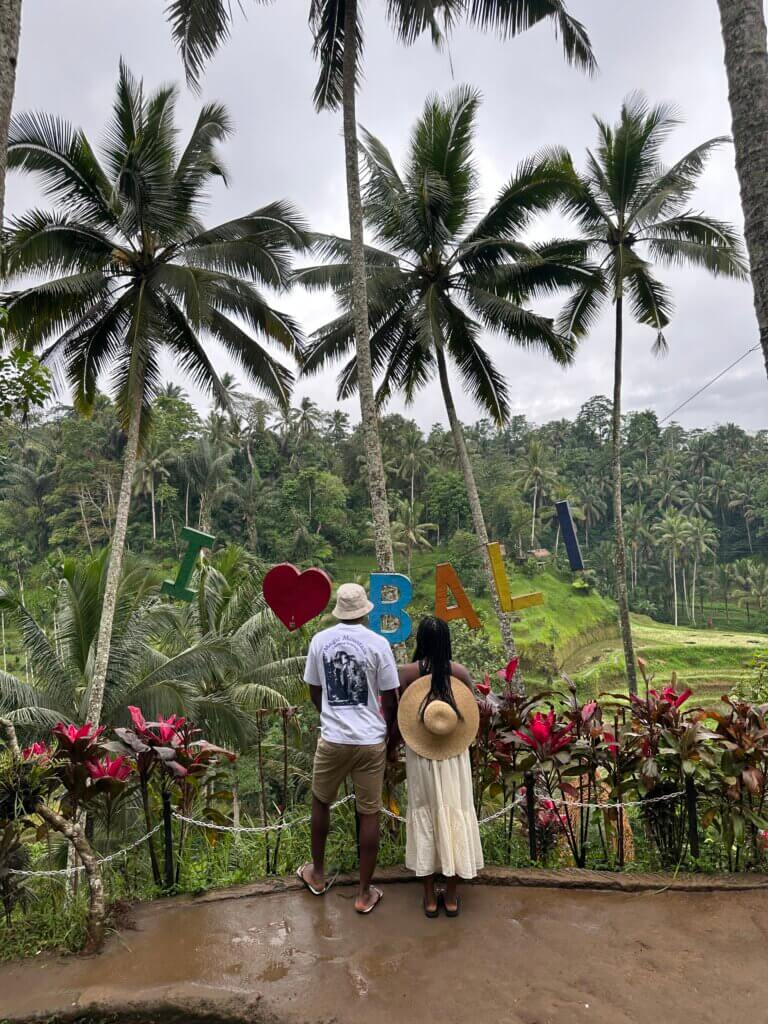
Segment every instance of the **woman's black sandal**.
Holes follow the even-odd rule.
[[[442,897],[443,906],[445,911],[446,917],[455,918],[459,916],[461,907],[461,897],[457,895],[456,905],[455,909],[450,909],[445,902],[445,893]]]
[[[426,899],[423,899],[423,907],[424,913],[427,918],[433,919],[439,917],[439,897],[436,901],[435,908],[432,910],[428,909]]]

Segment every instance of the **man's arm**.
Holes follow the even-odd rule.
[[[396,751],[400,743],[400,735],[397,722],[398,700],[398,689],[393,689],[382,691],[381,697],[382,705],[382,712],[386,723],[387,733],[386,738],[388,759],[394,759]]]
[[[309,684],[310,698],[319,715],[322,713],[322,686],[313,684]]]
[[[310,697],[312,702],[319,714],[322,714],[322,679],[320,678],[314,639],[313,639],[310,645],[305,664],[304,681],[309,686]]]

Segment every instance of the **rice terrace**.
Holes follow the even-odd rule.
[[[93,0],[1,0],[0,18],[0,1024],[381,1024],[501,1018],[515,1024],[642,1024],[760,1020],[768,991],[768,360],[768,37],[765,0],[385,0],[141,0],[127,7]]]

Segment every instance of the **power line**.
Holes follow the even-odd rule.
[[[760,342],[744,353],[732,363],[699,389],[660,421],[660,425],[664,423],[697,397],[727,373],[750,354],[760,348]]]

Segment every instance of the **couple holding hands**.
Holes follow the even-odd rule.
[[[367,628],[367,616],[373,607],[363,587],[350,582],[339,587],[333,614],[339,623],[317,634],[310,643],[304,677],[320,717],[320,735],[314,760],[311,836],[312,860],[299,867],[298,877],[312,894],[322,896],[331,887],[325,873],[325,848],[330,825],[330,809],[345,778],[352,778],[359,821],[360,884],[354,907],[359,914],[370,914],[382,899],[382,891],[371,884],[379,846],[379,817],[386,760],[396,758],[401,737],[405,743],[408,796],[406,866],[424,881],[423,910],[428,918],[438,917],[441,902],[447,916],[459,915],[458,879],[473,879],[484,862],[474,803],[469,748],[477,733],[479,718],[471,677],[463,666],[451,660],[451,638],[446,622],[427,616],[418,626],[413,662],[398,668],[388,641]],[[435,875],[445,878],[445,891],[437,894]]]

